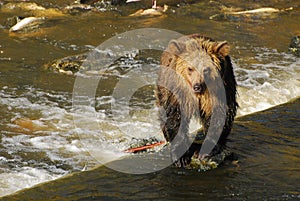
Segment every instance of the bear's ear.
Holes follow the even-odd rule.
[[[181,53],[186,49],[186,46],[184,42],[183,41],[175,40],[171,40],[169,43],[169,44],[166,51],[167,51],[172,54],[174,55],[178,55],[177,56]]]
[[[227,41],[222,41],[224,42],[218,42],[214,48],[214,51],[215,53],[220,55],[224,57],[229,55],[230,50],[230,46],[228,45]]]
[[[164,52],[163,53],[161,57],[161,64],[164,66],[170,66],[174,59],[180,55],[185,49],[185,45],[184,42],[176,40],[171,40],[168,45],[168,46]]]

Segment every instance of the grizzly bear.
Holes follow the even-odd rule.
[[[229,56],[229,46],[226,41],[221,42],[217,42],[210,38],[202,36],[198,34],[192,34],[169,42],[168,46],[161,56],[161,66],[158,73],[158,77],[156,89],[156,102],[159,108],[159,117],[162,131],[167,142],[171,143],[171,157],[173,162],[180,167],[185,167],[190,163],[191,157],[195,155],[201,159],[220,152],[225,146],[226,140],[231,130],[238,105],[236,98],[236,82],[230,57]],[[202,144],[194,143],[189,138],[189,124],[192,117],[199,119],[203,128],[203,133],[206,137]],[[205,147],[213,147],[201,153],[200,149]]]

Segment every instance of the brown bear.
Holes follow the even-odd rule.
[[[195,154],[200,158],[219,153],[225,145],[226,141],[231,129],[238,105],[236,98],[236,82],[229,53],[229,46],[226,41],[222,42],[217,42],[210,38],[202,36],[198,34],[192,34],[169,42],[168,46],[161,56],[161,66],[158,75],[156,90],[156,101],[159,108],[161,127],[165,138],[171,145],[171,156],[174,163],[180,167],[184,167],[188,165]],[[199,119],[203,127],[203,132],[206,137],[202,144],[192,143],[188,136],[189,132],[189,125],[190,121],[193,116]],[[208,153],[200,152],[200,149],[205,146],[214,148],[212,149],[206,149]]]

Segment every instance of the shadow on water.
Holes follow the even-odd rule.
[[[299,154],[300,154],[299,146],[300,140],[299,126],[300,112],[299,108],[300,102],[300,98],[289,103],[261,112],[240,118],[236,122],[231,136],[231,140],[228,144],[236,154],[239,162],[236,164],[226,163],[218,169],[206,172],[201,172],[177,169],[173,167],[169,167],[158,172],[142,175],[134,175],[121,173],[102,166],[92,170],[78,173],[22,191],[8,197],[4,197],[0,200],[110,200],[139,200],[143,199],[150,200],[154,199],[163,200],[257,200],[265,199],[276,200],[295,200],[300,198],[299,186],[300,172],[299,166],[300,162]]]

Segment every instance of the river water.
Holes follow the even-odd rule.
[[[288,48],[291,38],[300,32],[300,1],[253,1],[241,2],[233,0],[213,2],[203,1],[194,4],[170,7],[165,15],[153,17],[128,17],[139,8],[135,5],[123,6],[112,9],[101,9],[97,12],[82,12],[72,15],[55,16],[48,15],[44,24],[37,31],[25,33],[11,33],[3,26],[0,30],[0,107],[1,112],[0,127],[0,196],[4,196],[46,181],[58,180],[3,199],[8,200],[50,199],[57,200],[138,200],[142,199],[181,200],[185,199],[194,200],[220,199],[249,200],[265,199],[282,200],[295,200],[300,199],[299,183],[300,179],[299,103],[300,89],[300,59],[289,53]],[[53,72],[45,69],[44,65],[55,59],[90,51],[105,41],[119,34],[141,28],[159,28],[175,31],[183,34],[200,33],[221,41],[226,40],[231,46],[231,55],[238,84],[238,101],[240,106],[237,119],[228,145],[238,157],[238,164],[225,164],[215,170],[203,172],[176,169],[172,166],[150,174],[134,175],[121,173],[102,166],[94,169],[101,161],[90,151],[102,149],[103,160],[125,155],[122,151],[130,146],[132,136],[139,138],[151,137],[162,138],[159,133],[153,94],[153,86],[147,85],[137,91],[130,102],[130,119],[122,115],[122,110],[116,109],[121,115],[120,121],[114,121],[109,117],[114,101],[113,93],[114,89],[127,72],[133,70],[147,77],[153,76],[158,65],[160,52],[150,50],[142,53],[134,51],[111,66],[111,74],[100,82],[97,89],[93,107],[86,107],[83,112],[78,112],[72,102],[73,92],[77,75],[67,75]],[[245,10],[269,6],[282,9],[292,7],[292,10],[265,16],[259,15],[247,17],[243,16],[209,19],[212,15],[221,14],[220,4]],[[32,12],[16,10],[6,11],[0,10],[0,24],[4,24],[5,19],[17,15],[33,16]],[[61,10],[73,1],[44,1],[35,1],[46,8],[56,8]],[[102,137],[96,139],[102,143],[92,143],[101,131]],[[83,124],[74,124],[74,117]],[[144,65],[152,67],[144,72]],[[67,175],[71,175],[62,179],[57,179]]]

